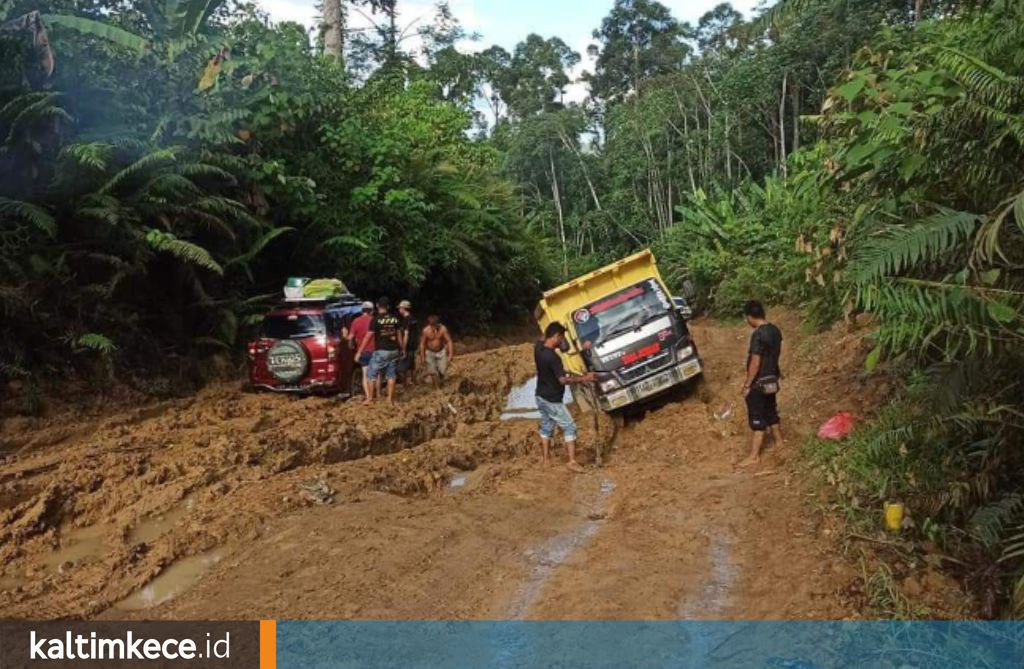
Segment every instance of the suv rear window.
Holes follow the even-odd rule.
[[[265,317],[262,328],[262,334],[265,338],[274,339],[295,339],[321,335],[325,334],[325,323],[322,315],[307,315],[293,314],[291,315],[278,315]]]

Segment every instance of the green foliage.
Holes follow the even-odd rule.
[[[52,14],[42,16],[44,20],[49,24],[66,27],[85,34],[98,37],[141,54],[150,48],[149,42],[144,38],[105,22],[76,16]]]
[[[670,228],[656,248],[664,270],[674,285],[690,278],[697,285],[710,309],[724,315],[737,316],[743,303],[750,299],[760,299],[769,304],[804,303],[817,296],[835,302],[838,296],[822,289],[832,284],[832,263],[842,250],[828,223],[830,201],[813,181],[810,170],[785,180],[770,178],[762,185],[749,182],[729,193],[717,193],[711,197],[699,189],[677,208],[680,221]]]
[[[106,336],[96,333],[86,333],[78,337],[75,342],[79,347],[97,352],[106,357],[112,355],[117,349],[116,345]]]

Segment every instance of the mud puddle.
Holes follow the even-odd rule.
[[[132,543],[152,543],[168,532],[195,507],[195,499],[191,496],[187,496],[180,502],[164,513],[150,516],[145,518],[130,531],[129,538]]]
[[[544,586],[556,569],[563,564],[592,537],[597,534],[601,520],[603,520],[608,500],[616,487],[612,479],[603,479],[600,485],[598,494],[591,504],[585,521],[571,530],[556,536],[532,550],[526,552],[526,556],[533,564],[525,584],[510,608],[509,619],[524,619],[539,598]]]
[[[512,389],[508,394],[506,404],[499,418],[504,421],[509,420],[539,420],[540,416],[536,402],[536,392],[538,379],[535,375],[525,383]],[[571,391],[566,386],[563,400],[567,404],[572,403],[573,399]]]
[[[207,571],[223,559],[227,553],[227,549],[220,548],[178,560],[165,570],[149,583],[124,599],[114,604],[112,608],[121,611],[139,611],[149,609],[169,601],[197,584]]]
[[[100,524],[78,528],[69,528],[61,530],[60,547],[43,557],[43,562],[49,570],[56,571],[68,563],[75,565],[97,560],[106,552],[107,544],[107,537],[114,531],[114,526],[109,524]]]

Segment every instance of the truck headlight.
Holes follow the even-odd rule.
[[[617,389],[619,387],[619,383],[615,378],[610,378],[610,379],[600,382],[599,386],[602,392],[606,393],[613,390]]]
[[[687,346],[677,351],[677,360],[685,360],[693,355],[694,351],[692,346]]]

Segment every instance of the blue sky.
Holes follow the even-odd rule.
[[[598,27],[613,5],[613,0],[448,0],[452,11],[469,32],[480,33],[479,41],[462,45],[468,51],[481,50],[496,43],[511,51],[515,45],[533,31],[544,37],[559,36],[584,59],[572,74],[577,80],[586,71],[592,71],[592,62],[587,56],[587,46],[593,42],[592,31]],[[316,21],[316,0],[257,0],[275,21],[296,21],[312,28]],[[430,21],[437,0],[399,0],[399,26],[404,27]],[[679,20],[696,23],[701,16],[722,0],[661,0]],[[565,97],[566,101],[581,101],[587,93],[583,83],[574,83],[567,88]],[[731,0],[735,8],[748,15],[763,0]],[[368,25],[366,15],[355,9],[349,11],[349,23],[353,28]],[[409,41],[403,46],[415,51],[415,42]]]
[[[496,43],[510,49],[531,31],[546,36],[558,35],[574,48],[582,51],[590,39],[591,32],[597,27],[612,5],[612,0],[449,0],[452,10],[468,30],[481,33],[480,48]],[[312,27],[315,20],[315,0],[258,0],[274,20],[295,20]],[[679,20],[695,22],[704,13],[716,5],[719,0],[662,0]],[[421,18],[429,20],[435,0],[399,0],[402,25]],[[741,11],[748,12],[757,4],[757,0],[735,0],[732,4]],[[360,22],[360,17],[353,12],[351,19],[354,25]]]

